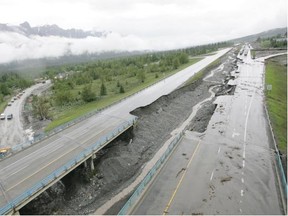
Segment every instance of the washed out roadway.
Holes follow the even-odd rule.
[[[86,148],[95,143],[102,136],[108,133],[122,123],[128,120],[131,116],[129,112],[139,107],[148,105],[163,95],[169,94],[193,75],[209,64],[229,51],[230,48],[219,51],[213,55],[209,56],[193,65],[158,83],[123,101],[81,122],[22,151],[0,162],[0,208],[15,198],[47,176],[56,169],[62,166],[75,157]]]
[[[272,215],[283,214],[278,190],[278,186],[273,168],[274,152],[270,143],[268,126],[263,101],[263,80],[264,66],[263,62],[251,60],[250,53],[244,59],[244,64],[239,65],[241,74],[235,74],[237,86],[234,95],[219,96],[215,102],[217,106],[205,133],[200,135],[196,133],[187,131],[179,145],[165,166],[160,172],[141,200],[134,209],[132,214],[151,215],[167,214],[178,215],[183,214],[187,215],[196,214],[224,214],[228,215],[241,214],[267,214]]]

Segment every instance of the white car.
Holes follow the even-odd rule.
[[[4,113],[3,112],[0,116],[0,120],[5,120],[5,116],[6,117]]]

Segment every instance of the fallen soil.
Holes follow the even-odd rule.
[[[145,107],[138,108],[131,113],[139,117],[135,128],[122,135],[99,153],[94,161],[95,170],[92,173],[88,167],[81,166],[66,176],[61,181],[21,209],[19,214],[91,214],[108,200],[128,186],[141,173],[141,169],[154,155],[169,137],[171,132],[186,120],[192,111],[192,107],[210,96],[208,90],[211,86],[218,85],[225,85],[224,81],[227,76],[230,77],[230,72],[233,70],[236,56],[232,50],[222,58],[218,66],[218,70],[214,71],[214,75],[203,81],[200,79],[189,85],[180,88],[168,95],[163,96],[153,103]],[[191,129],[204,132],[215,108],[215,106],[212,102],[208,102],[201,110],[192,121]],[[114,205],[106,214],[117,214],[126,200],[124,199]],[[211,71],[206,71],[203,75],[207,75]]]

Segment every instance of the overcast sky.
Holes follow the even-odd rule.
[[[111,31],[115,33],[114,38],[120,37],[124,37],[125,41],[120,46],[130,46],[127,41],[131,40],[136,47],[152,49],[168,49],[221,41],[261,32],[270,29],[287,26],[287,0],[0,0],[0,23],[18,24],[28,21],[31,26],[50,24],[56,24],[63,28],[80,28],[86,30],[90,30],[94,29],[99,30]],[[119,41],[114,43],[119,46]]]
[[[86,30],[97,29],[109,30],[123,34],[134,34],[141,37],[148,38],[168,36],[179,36],[182,38],[199,37],[199,40],[221,40],[254,33],[273,28],[287,26],[287,0],[0,0],[0,23],[8,23],[17,24],[27,21],[33,26],[47,24],[56,24],[64,28],[81,28]]]

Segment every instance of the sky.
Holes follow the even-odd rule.
[[[44,47],[58,46],[56,56],[64,54],[68,43],[75,54],[86,51],[93,52],[108,50],[141,50],[145,49],[154,50],[172,49],[227,40],[252,34],[279,27],[287,27],[287,0],[80,0],[0,0],[0,23],[7,23],[15,25],[28,21],[32,27],[47,24],[56,24],[64,29],[75,28],[86,30],[98,30],[112,32],[107,38],[68,41],[63,39],[51,38],[42,39],[37,37],[25,39],[14,35],[0,36],[0,50],[11,46],[9,52],[13,56],[19,46],[12,45],[18,42],[26,45],[26,49],[17,50],[19,57],[28,50],[27,46],[32,47],[36,44],[44,43]],[[8,56],[5,61],[13,58]],[[46,51],[42,49],[38,54]],[[27,54],[28,58],[32,57]]]

